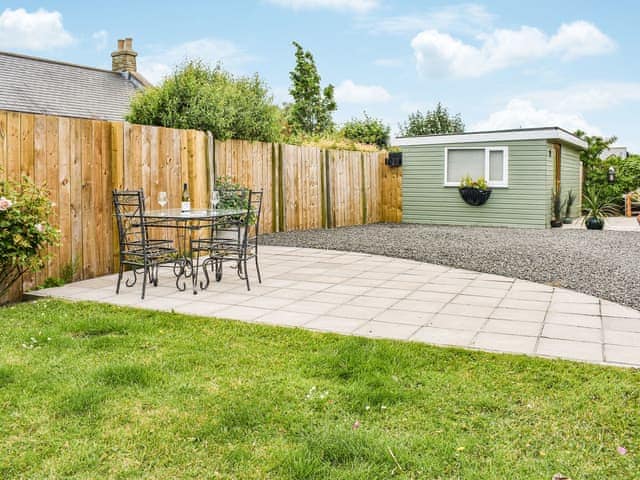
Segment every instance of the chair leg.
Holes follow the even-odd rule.
[[[142,290],[141,299],[143,300],[145,297],[145,292],[147,280],[147,276],[149,275],[149,268],[146,257],[144,260],[144,268],[143,275]]]
[[[247,290],[250,291],[249,277],[248,272],[247,266],[247,262],[246,255],[243,260],[244,274],[247,287]]]
[[[119,294],[120,286],[123,274],[124,265],[121,263],[120,263],[118,275],[118,277],[116,289],[116,294]]]
[[[259,282],[260,283],[262,283],[261,278],[261,274],[259,266],[258,257],[256,253],[255,257],[255,261],[257,274]]]

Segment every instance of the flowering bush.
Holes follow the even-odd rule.
[[[57,243],[59,236],[59,232],[47,222],[52,210],[52,205],[44,189],[35,185],[26,175],[21,182],[0,180],[0,298],[24,272],[29,271],[35,272],[43,268],[48,257],[42,254],[44,248]]]

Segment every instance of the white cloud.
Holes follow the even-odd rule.
[[[412,34],[424,30],[430,29],[464,33],[477,33],[486,29],[492,24],[494,16],[488,12],[484,6],[471,3],[446,6],[432,9],[422,14],[394,16],[389,16],[375,21],[367,22],[367,26],[375,31],[396,34]]]
[[[74,42],[72,35],[64,29],[61,13],[57,11],[50,11],[39,9],[33,12],[27,12],[23,7],[14,10],[7,8],[0,15],[0,49],[13,49],[44,50],[68,46]]]
[[[212,65],[221,62],[226,69],[236,71],[243,65],[253,59],[233,43],[225,40],[209,38],[205,38],[183,43],[152,55],[140,56],[138,60],[138,69],[151,83],[158,83],[167,75],[172,73],[177,65],[188,59],[200,59]]]
[[[108,36],[108,32],[105,30],[101,30],[94,32],[92,35],[92,39],[94,40],[95,44],[96,50],[104,50],[107,46]]]
[[[591,23],[584,21],[576,21],[569,24],[562,24],[558,31],[549,41],[549,48],[552,53],[556,52],[560,54],[564,60],[569,60],[580,57],[604,54],[610,52],[615,49],[615,42],[607,36]]]
[[[387,90],[380,86],[374,85],[362,85],[356,84],[351,80],[345,80],[335,88],[335,97],[338,102],[347,103],[363,104],[378,103],[383,103],[389,101],[392,97]]]
[[[280,6],[295,9],[293,10],[312,9],[327,9],[341,11],[351,11],[362,14],[372,10],[379,6],[379,0],[267,0],[269,3]]]
[[[498,29],[488,34],[481,34],[476,37],[481,42],[479,46],[468,44],[448,34],[435,30],[426,30],[415,36],[411,42],[419,71],[428,75],[437,76],[451,75],[459,77],[476,77],[530,60],[556,56],[564,60],[568,60],[583,56],[598,55],[611,51],[615,48],[615,43],[592,24],[582,21],[578,21],[568,24],[563,24],[554,35],[549,36],[537,28],[524,26],[517,30]]]
[[[572,131],[579,129],[590,133],[591,134],[601,135],[602,133],[599,128],[591,124],[579,113],[570,113],[536,107],[531,101],[520,99],[511,99],[504,108],[489,115],[488,118],[473,125],[470,131],[476,131],[497,130],[519,128],[551,127],[556,126]]]
[[[604,83],[597,83],[573,85],[563,89],[532,92],[521,96],[523,98],[541,106],[569,112],[576,111],[582,112],[602,110],[620,105],[640,102],[640,82],[606,82]]]

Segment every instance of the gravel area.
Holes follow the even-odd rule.
[[[567,229],[532,230],[521,229],[438,226],[406,224],[375,224],[326,230],[313,230],[263,235],[263,244],[346,250],[404,258],[471,270],[508,276],[568,288],[640,309],[640,232],[571,230]]]

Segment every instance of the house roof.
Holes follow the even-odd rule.
[[[394,144],[400,146],[454,144],[499,141],[537,140],[541,139],[548,140],[553,140],[568,144],[582,150],[586,149],[588,145],[586,141],[567,131],[558,127],[546,127],[542,128],[529,128],[506,130],[472,132],[408,137],[396,137]]]
[[[66,116],[110,120],[122,120],[128,111],[130,100],[136,91],[147,85],[146,81],[134,73],[105,70],[0,51],[0,109],[5,110]]]

